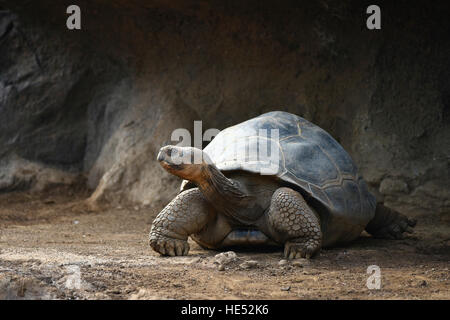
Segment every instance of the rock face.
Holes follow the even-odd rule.
[[[86,177],[87,186],[93,190],[91,204],[146,203],[161,207],[176,194],[179,182],[157,165],[155,158],[160,147],[171,142],[171,133],[178,128],[185,128],[193,133],[194,120],[202,120],[203,129],[223,128],[271,110],[283,110],[295,113],[319,125],[332,134],[351,154],[379,201],[406,213],[448,214],[450,210],[450,49],[448,17],[438,6],[412,5],[401,1],[382,4],[382,30],[371,31],[365,28],[366,7],[358,1],[294,1],[281,4],[268,1],[246,2],[230,1],[78,1],[82,14],[82,30],[69,31],[66,27],[68,1],[0,1],[0,191],[5,192],[18,189],[35,188],[40,190],[55,184],[70,184],[80,176]]]

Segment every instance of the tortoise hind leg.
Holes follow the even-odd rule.
[[[285,248],[284,253],[285,258],[291,259],[298,258],[308,258],[312,256],[320,250],[322,241],[322,235],[319,217],[308,205],[301,194],[289,188],[279,188],[274,193],[272,197],[271,204],[267,217],[268,226],[272,237],[277,241],[284,244]]]
[[[389,208],[379,203],[377,205],[375,214],[374,218],[370,221],[366,227],[366,231],[376,238],[393,239],[402,239],[404,236],[403,232],[412,233],[413,229],[417,222],[415,219],[410,219],[404,215]]]

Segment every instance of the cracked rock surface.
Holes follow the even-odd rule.
[[[406,214],[435,214],[447,221],[450,210],[450,80],[450,64],[447,14],[436,5],[425,10],[398,2],[383,5],[383,32],[370,32],[362,27],[364,9],[356,1],[302,1],[281,5],[268,1],[253,2],[167,1],[102,1],[78,1],[82,11],[82,31],[68,31],[65,26],[67,1],[42,1],[0,0],[0,192],[46,188],[83,182],[89,190],[92,207],[123,204],[140,205],[149,203],[159,209],[175,195],[179,182],[156,164],[156,155],[160,147],[169,143],[173,130],[179,128],[192,129],[194,120],[203,120],[203,129],[223,128],[271,110],[285,110],[302,116],[329,131],[352,156],[378,199]],[[52,170],[50,174],[40,174],[45,170]]]

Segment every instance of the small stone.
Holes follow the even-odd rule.
[[[74,222],[72,223],[76,225],[80,223],[79,222],[78,220],[74,220],[76,221],[72,221]]]
[[[424,280],[420,282],[422,283],[419,284],[420,287],[427,287],[428,285],[427,281]]]
[[[150,200],[144,200],[143,203],[144,206],[149,206],[150,204]]]
[[[218,266],[218,271],[225,271],[225,266],[221,264]]]
[[[283,287],[282,286],[281,291],[288,291],[292,288],[289,286],[285,286],[287,287]]]
[[[139,206],[135,206],[134,209],[136,211],[140,210],[139,209]]]
[[[284,266],[288,264],[288,260],[284,259],[283,259],[279,261],[278,265],[280,266]]]
[[[246,261],[241,264],[240,265],[241,268],[248,269],[254,268],[258,266],[258,262],[253,260],[250,260]]]
[[[229,252],[225,252],[217,254],[214,258],[214,263],[221,265],[225,265],[230,263],[236,260],[237,258],[237,257],[236,253],[232,251],[227,251]]]

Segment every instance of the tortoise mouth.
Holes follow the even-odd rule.
[[[161,166],[168,171],[173,172],[178,172],[184,169],[184,166],[181,164],[175,164],[167,162],[164,158],[160,160],[158,157],[158,161],[159,161]]]

